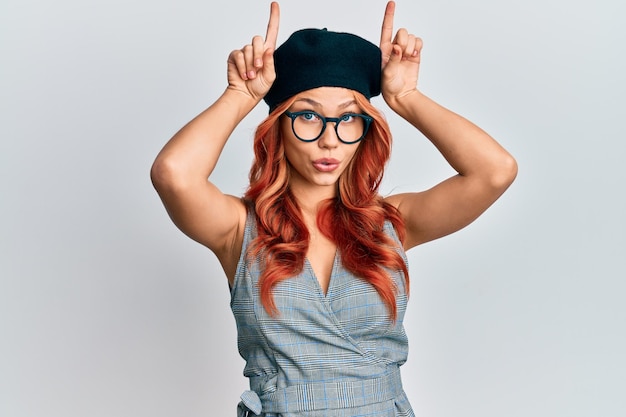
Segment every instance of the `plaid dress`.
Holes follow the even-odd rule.
[[[261,415],[267,417],[379,417],[415,416],[402,387],[399,368],[407,359],[408,341],[402,325],[407,299],[403,273],[391,272],[398,289],[396,299],[398,316],[396,322],[390,321],[388,310],[372,286],[344,269],[339,254],[335,258],[329,288],[325,295],[307,260],[301,274],[276,284],[273,293],[279,316],[270,317],[260,302],[258,282],[261,273],[258,261],[246,256],[247,247],[256,234],[256,223],[254,215],[250,214],[247,219],[242,250],[231,292],[231,307],[237,324],[239,352],[246,362],[243,374],[249,378],[250,390],[243,393],[238,408],[238,417]],[[399,244],[398,238],[391,224],[387,222],[384,230]],[[406,253],[398,249],[406,263]]]

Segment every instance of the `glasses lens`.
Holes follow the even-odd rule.
[[[361,115],[357,114],[344,114],[340,119],[340,121],[337,126],[337,133],[339,138],[344,142],[348,143],[357,141],[362,138],[365,130],[365,120]]]
[[[300,140],[309,141],[317,139],[321,134],[324,124],[321,116],[313,112],[302,112],[295,115],[292,119],[293,129],[295,134]]]

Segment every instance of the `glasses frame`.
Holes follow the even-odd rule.
[[[317,140],[322,136],[326,129],[328,122],[335,122],[335,133],[340,142],[347,144],[354,144],[360,142],[366,135],[368,133],[369,127],[373,120],[373,118],[367,114],[353,113],[346,113],[339,117],[325,117],[314,111],[307,110],[294,112],[285,111],[285,115],[291,119],[291,125],[292,131],[298,140],[309,143]],[[318,136],[312,139],[303,139],[296,133],[294,124],[297,117],[304,114],[312,114],[319,118],[322,122],[322,128]],[[338,132],[339,124],[343,121],[342,118],[346,116],[361,117],[365,123],[362,136],[353,141],[346,141],[341,138]]]

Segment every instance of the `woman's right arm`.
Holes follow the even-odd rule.
[[[277,36],[279,15],[278,4],[272,3],[269,23],[265,41],[259,36],[254,37],[252,43],[239,50],[233,51],[228,57],[228,87],[215,103],[192,120],[173,136],[159,153],[151,168],[151,179],[171,218],[178,228],[191,238],[208,247],[218,256],[228,277],[232,278],[240,251],[246,215],[245,206],[239,198],[223,194],[217,187],[208,180],[216,165],[225,143],[241,120],[253,109],[268,91],[275,78],[273,55]]]
[[[233,196],[225,195],[208,179],[230,134],[247,113],[256,103],[247,101],[231,90],[227,91],[211,106],[183,127],[165,146],[158,155],[152,166],[151,179],[171,218],[178,228],[188,236],[211,249],[219,258],[226,270],[231,262],[229,254],[236,250],[242,224],[245,220],[245,208],[240,200]]]

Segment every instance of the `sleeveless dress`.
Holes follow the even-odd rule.
[[[256,235],[256,220],[253,213],[249,213],[246,223],[243,246],[231,292],[231,307],[237,326],[239,352],[246,362],[243,374],[249,378],[250,390],[243,393],[237,409],[238,417],[260,416],[269,417],[381,417],[415,416],[402,387],[399,368],[407,360],[408,342],[402,323],[406,308],[407,298],[403,272],[389,271],[397,287],[397,320],[390,320],[388,310],[372,286],[344,269],[338,253],[335,258],[328,290],[324,293],[308,261],[299,275],[282,281],[274,287],[273,294],[280,315],[273,317],[268,315],[260,301],[258,282],[261,272],[258,259],[251,259],[246,253],[249,245]],[[400,245],[394,227],[386,221],[384,231]],[[407,263],[406,255],[399,245],[398,251]]]

